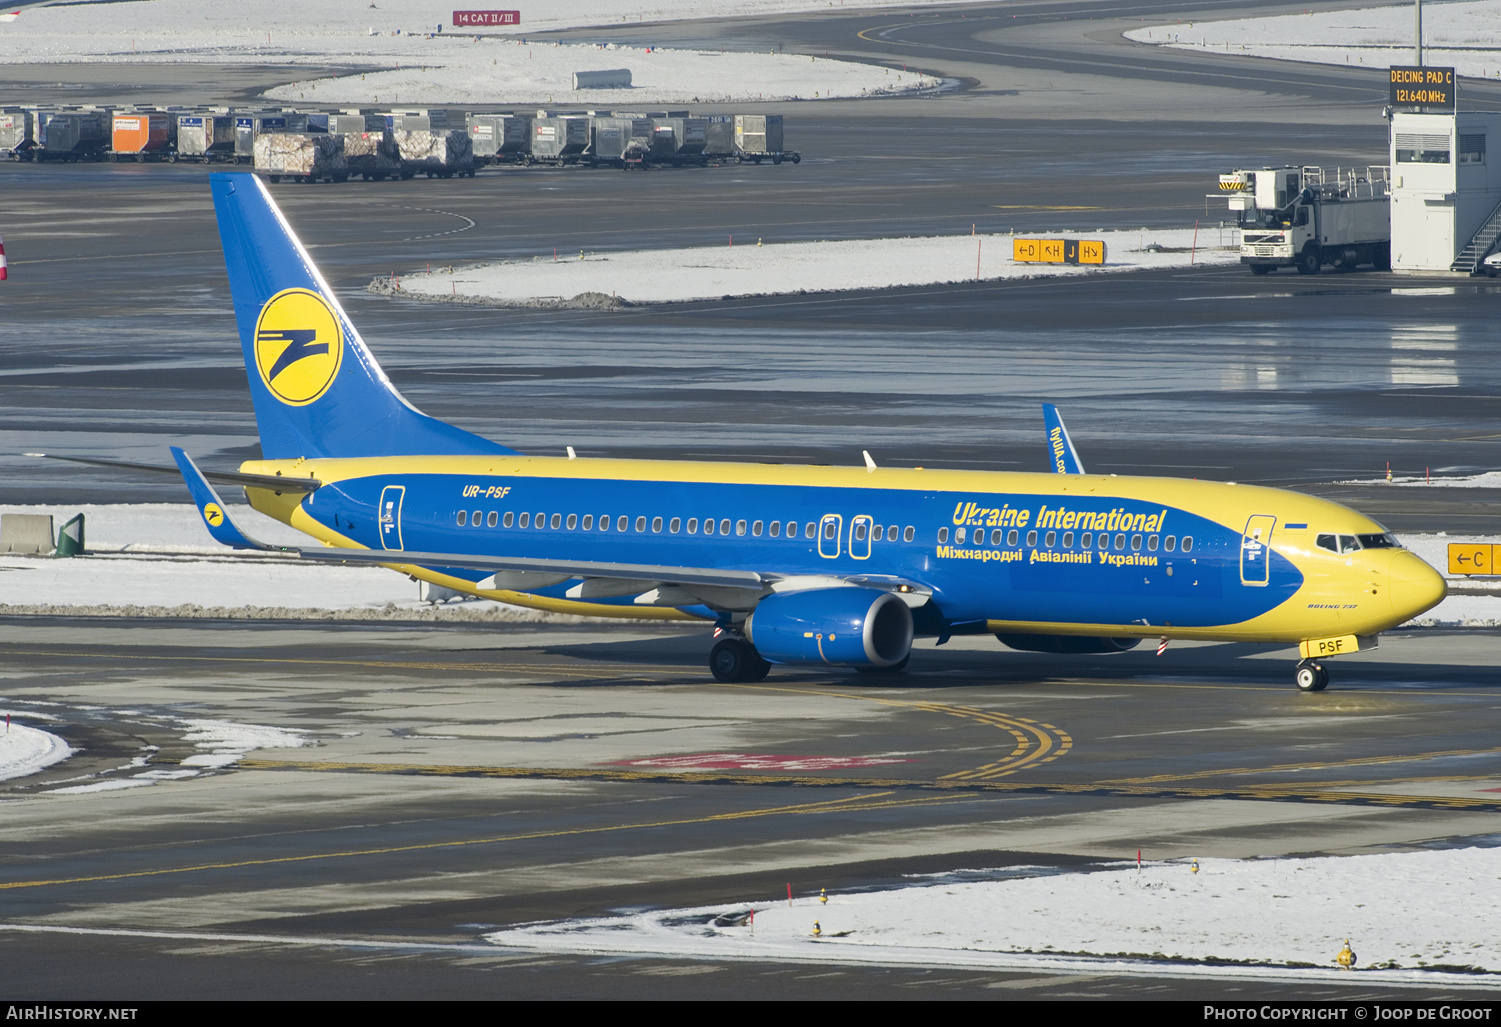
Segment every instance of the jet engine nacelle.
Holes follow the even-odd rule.
[[[996,638],[1010,648],[1017,650],[1061,654],[1102,654],[1123,652],[1135,648],[1140,642],[1140,638],[1120,637],[1088,637],[1056,635],[996,633]]]
[[[860,587],[836,587],[774,594],[762,599],[745,623],[745,634],[762,658],[774,663],[819,663],[881,668],[897,665],[908,657],[914,634],[913,619],[908,605],[892,593]]]

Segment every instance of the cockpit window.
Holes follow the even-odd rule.
[[[1397,540],[1388,534],[1362,534],[1357,537],[1364,548],[1372,549],[1379,548],[1401,548]]]
[[[1316,536],[1316,546],[1331,552],[1342,554],[1352,553],[1361,549],[1363,540],[1376,539],[1388,540],[1372,544],[1372,547],[1392,546],[1396,543],[1389,541],[1389,535],[1366,535],[1362,536],[1348,535],[1340,535],[1321,533]]]

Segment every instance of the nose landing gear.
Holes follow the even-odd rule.
[[[772,665],[760,656],[749,642],[740,637],[727,635],[715,643],[710,652],[709,665],[711,672],[717,681],[724,683],[753,682],[763,680],[768,674]]]
[[[1323,690],[1327,687],[1329,680],[1328,671],[1320,664],[1312,660],[1304,660],[1299,663],[1296,669],[1294,680],[1299,691],[1306,692],[1318,692]]]

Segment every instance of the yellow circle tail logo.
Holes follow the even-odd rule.
[[[281,291],[271,298],[262,309],[255,328],[255,360],[262,381],[275,397],[285,404],[300,406],[312,403],[324,394],[335,380],[342,360],[342,332],[339,320],[333,309],[318,293],[305,289],[295,288]]]
[[[213,527],[218,527],[224,521],[224,514],[221,508],[217,505],[213,503],[209,503],[204,506],[202,513],[205,519],[208,524]]]

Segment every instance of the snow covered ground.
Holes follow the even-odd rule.
[[[1384,78],[1387,67],[1413,63],[1413,6],[1406,2],[1400,5],[1227,21],[1179,22],[1128,31],[1125,37],[1138,42],[1206,52],[1256,56],[1287,60],[1369,67]],[[1489,0],[1469,2],[1424,4],[1424,64],[1434,66],[1453,66],[1461,76],[1501,78],[1501,51],[1495,44],[1501,33],[1501,5]]]
[[[657,0],[647,5],[608,0],[555,0],[544,7],[521,10],[523,22],[518,28],[460,32],[451,27],[453,4],[425,1],[365,5],[344,0],[262,0],[254,5],[221,0],[127,0],[123,2],[35,8],[0,26],[0,64],[98,62],[344,66],[349,74],[294,82],[266,93],[267,99],[323,105],[564,104],[585,108],[822,98],[889,94],[936,87],[940,82],[930,77],[808,55],[671,50],[649,46],[539,44],[525,35],[549,29],[720,16],[765,14],[828,8],[810,0],[764,0],[727,7],[707,0]],[[573,91],[573,71],[630,68],[634,85],[627,89]],[[957,0],[917,0],[928,4]]]
[[[487,935],[497,945],[531,950],[826,962],[1089,969],[1108,959],[1110,971],[1349,979],[1333,962],[1348,937],[1366,983],[1415,981],[1496,988],[1497,978],[1443,973],[1447,970],[1501,971],[1501,921],[1492,914],[1501,894],[1501,851],[1492,847],[1355,856],[1261,860],[1203,859],[1194,874],[1190,859],[1069,874],[1038,868],[1005,879],[942,883],[886,891],[831,895],[825,906],[815,898],[728,900],[723,905],[525,926]],[[754,926],[714,926],[714,917],[755,908]],[[1188,965],[1207,960],[1234,961],[1239,967]],[[1158,959],[1186,961],[1165,968]]]
[[[63,739],[47,731],[14,722],[8,722],[0,732],[0,780],[29,775],[68,757],[73,752]],[[3,714],[8,718],[12,717],[12,712],[7,710]]]
[[[191,504],[124,504],[57,507],[0,505],[0,513],[51,514],[56,528],[77,513],[84,513],[88,557],[71,559],[0,555],[0,612],[21,613],[75,612],[135,616],[196,616],[286,618],[334,614],[344,618],[375,618],[577,622],[577,618],[479,600],[436,606],[420,600],[417,585],[401,574],[378,567],[322,566],[285,558],[236,553],[213,541]],[[231,516],[250,534],[268,543],[310,544],[308,537],[245,506],[232,507]]]
[[[725,246],[601,253],[540,255],[532,260],[441,269],[373,281],[371,290],[416,298],[507,305],[565,302],[590,294],[638,303],[669,302],[739,296],[886,288],[951,282],[1062,275],[1237,262],[1239,241],[1235,230],[1191,229],[1037,233],[1022,237],[995,234],[762,244],[756,237],[726,238]],[[1014,262],[1013,238],[1061,238],[1105,240],[1107,264],[1099,267]]]
[[[419,599],[416,585],[398,573],[375,567],[322,566],[229,551],[208,537],[195,509],[187,503],[56,507],[0,505],[0,513],[52,514],[55,526],[83,511],[89,557],[69,559],[0,555],[0,613],[68,612],[136,616],[195,616],[288,618],[327,615],[360,618],[421,618],[576,623],[579,618],[476,600],[435,607]],[[1412,623],[1421,626],[1501,627],[1501,579],[1452,578],[1450,583],[1476,589],[1496,584],[1496,595],[1452,596]],[[1402,535],[1401,542],[1443,573],[1447,565],[1447,543],[1492,541],[1475,535]],[[242,505],[230,513],[253,536],[280,543],[307,543],[307,537]]]

